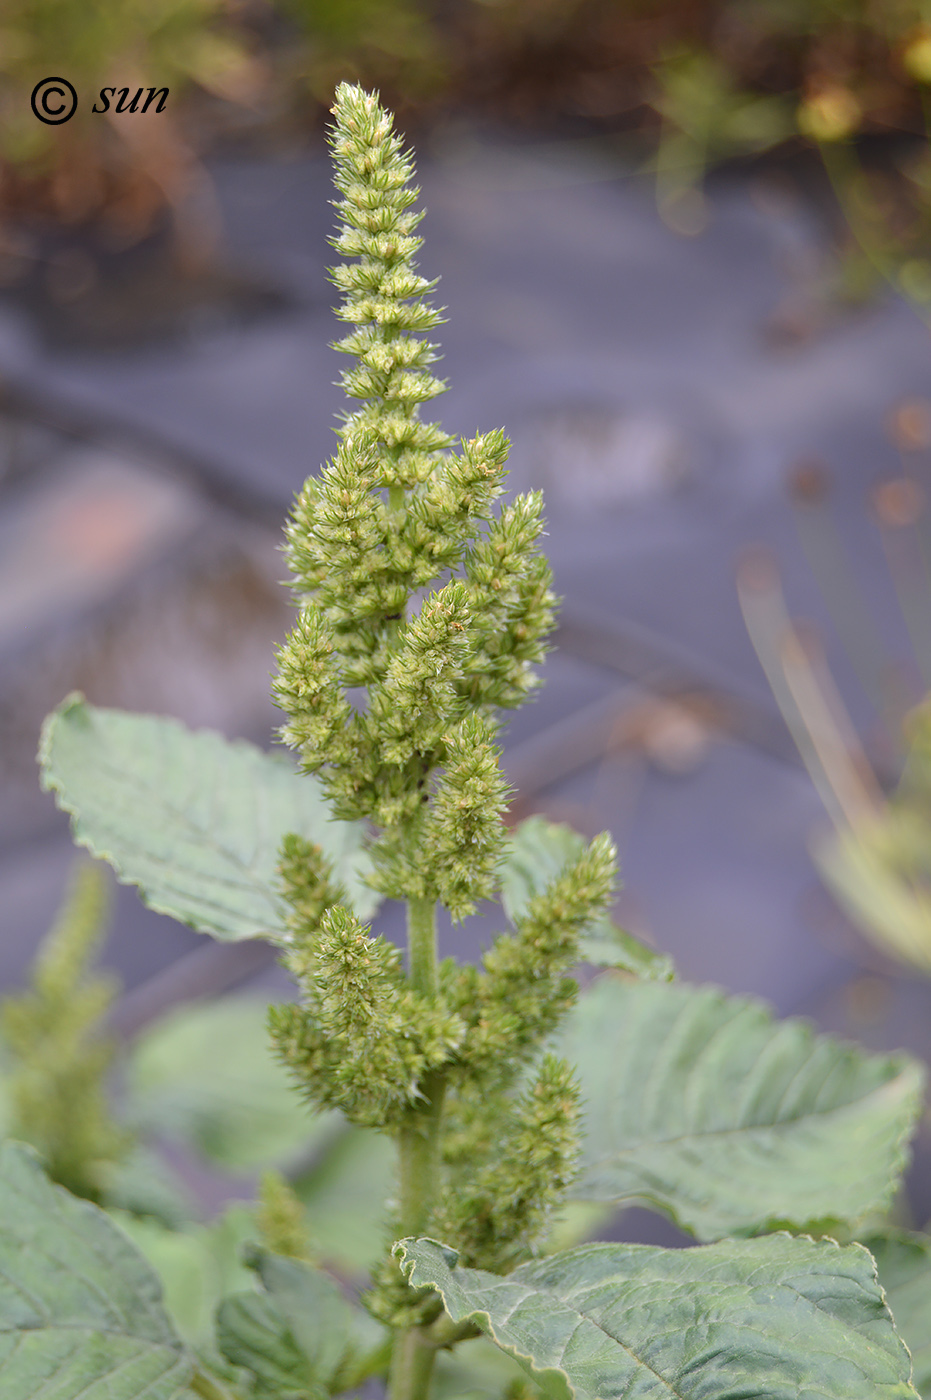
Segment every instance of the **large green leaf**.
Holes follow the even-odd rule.
[[[39,749],[43,788],[54,790],[58,804],[72,815],[74,840],[113,865],[121,882],[138,885],[148,906],[219,939],[234,940],[284,932],[284,910],[277,892],[276,866],[282,836],[294,832],[321,845],[360,918],[368,918],[377,906],[378,896],[362,882],[369,867],[361,825],[333,821],[315,779],[297,774],[284,756],[271,755],[244,741],[230,742],[212,731],[191,732],[176,720],[95,708],[73,693],[45,721]]]
[[[230,1170],[244,1172],[285,1162],[312,1149],[321,1149],[342,1131],[345,1120],[337,1112],[315,1113],[303,1103],[286,1072],[273,1056],[267,1026],[267,1000],[241,994],[207,1002],[187,1003],[146,1030],[132,1048],[127,1084],[127,1112],[138,1132],[183,1141],[211,1160]]]
[[[253,1252],[253,1263],[265,1288],[265,1294],[243,1293],[224,1300],[218,1315],[218,1341],[224,1356],[233,1364],[253,1371],[260,1394],[298,1392],[311,1395],[347,1389],[387,1364],[389,1352],[384,1328],[346,1299],[333,1278],[305,1261],[280,1257],[263,1249]]]
[[[855,1046],[815,1032],[802,1020],[773,1021],[764,1004],[707,987],[636,982],[606,973],[581,995],[553,1045],[557,1052],[579,1067],[586,1106],[584,1153],[581,1175],[572,1193],[578,1199],[642,1202],[656,1207],[703,1240],[754,1233],[784,1225],[801,1228],[839,1221],[854,1222],[889,1202],[905,1160],[907,1140],[920,1106],[924,1070],[906,1055],[871,1056]]]
[[[413,1284],[437,1288],[453,1321],[474,1320],[556,1400],[764,1400],[914,1400],[907,1349],[897,1336],[868,1252],[860,1247],[780,1235],[679,1250],[613,1243],[588,1245],[523,1266],[506,1277],[458,1267],[456,1252],[430,1240],[406,1240],[396,1247]]]
[[[549,881],[558,876],[568,863],[577,859],[586,845],[584,838],[567,825],[551,823],[541,816],[532,816],[519,825],[511,835],[506,858],[500,873],[502,903],[508,917],[512,922],[523,913],[532,898],[543,891]],[[607,915],[594,920],[579,940],[583,960],[597,966],[610,966],[648,980],[671,980],[675,974],[670,957],[658,953],[619,927]]]
[[[194,1375],[195,1363],[176,1335],[162,1305],[159,1281],[144,1259],[101,1210],[49,1183],[31,1150],[9,1142],[0,1150],[0,1394],[4,1400],[183,1400],[194,1400],[189,1385]]]
[[[925,1400],[931,1400],[931,1239],[928,1235],[895,1230],[888,1230],[864,1236],[862,1241],[876,1260],[879,1279],[894,1317],[897,1329],[911,1351],[914,1371],[913,1384]]]

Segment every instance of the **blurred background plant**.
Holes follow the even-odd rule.
[[[327,106],[334,79],[348,75],[381,87],[407,118],[460,111],[567,135],[621,138],[617,154],[655,172],[659,210],[672,228],[686,234],[700,232],[708,213],[701,189],[708,170],[723,161],[778,151],[778,158],[797,159],[802,152],[820,153],[842,217],[837,232],[842,259],[833,292],[856,301],[869,294],[884,276],[920,306],[931,305],[931,157],[928,152],[928,85],[931,81],[931,8],[921,0],[630,0],[453,0],[436,5],[423,0],[351,0],[278,0],[302,33],[301,57],[288,70],[319,108]]]
[[[819,154],[842,216],[836,228],[840,265],[832,292],[849,301],[863,300],[885,279],[923,310],[931,303],[931,266],[928,243],[931,220],[931,161],[928,150],[928,85],[931,80],[931,10],[919,0],[839,0],[799,3],[794,0],[751,0],[747,3],[708,6],[702,40],[662,54],[653,69],[661,90],[653,102],[663,121],[657,164],[660,209],[671,225],[689,233],[703,227],[702,181],[711,161],[777,149],[785,154],[807,148]]]
[[[79,299],[107,264],[166,228],[181,267],[202,269],[217,257],[220,218],[202,157],[220,142],[302,143],[323,124],[335,82],[346,77],[380,89],[414,136],[468,116],[595,144],[601,156],[652,174],[662,217],[679,233],[696,234],[708,218],[702,183],[720,162],[769,154],[769,165],[800,172],[810,185],[819,155],[836,200],[833,211],[840,261],[827,286],[827,297],[862,301],[886,278],[923,310],[931,307],[931,156],[928,145],[931,9],[924,0],[473,0],[160,0],[155,6],[131,0],[88,8],[71,0],[7,0],[0,37],[0,281],[21,281],[41,261],[46,293],[62,302]],[[76,118],[59,128],[37,122],[28,103],[35,82],[51,73],[66,76],[81,94]],[[101,86],[169,86],[171,102],[162,113],[95,115],[90,109]]]
[[[335,82],[345,77],[382,90],[412,133],[465,118],[522,126],[598,147],[599,155],[651,174],[665,222],[683,235],[701,231],[708,217],[703,180],[721,162],[762,156],[811,182],[819,154],[836,198],[833,215],[840,261],[824,287],[827,300],[863,300],[886,278],[922,309],[931,308],[931,155],[928,151],[928,86],[931,82],[931,8],[922,0],[629,0],[288,0],[125,0],[88,9],[74,0],[9,0],[0,30],[0,285],[42,277],[42,294],[63,305],[78,301],[121,266],[140,273],[131,253],[156,235],[170,239],[175,268],[203,273],[215,264],[222,230],[203,155],[230,140],[293,146],[323,125]],[[51,73],[69,78],[80,95],[76,117],[63,127],[41,125],[28,107],[35,82]],[[172,97],[163,113],[93,113],[94,98],[103,85],[168,87]],[[161,282],[149,301],[166,295]]]
[[[63,904],[33,963],[29,985],[0,1002],[0,1133],[34,1145],[53,1180],[112,1211],[161,1273],[171,1306],[195,1344],[212,1336],[213,1312],[222,1294],[250,1282],[239,1256],[245,1242],[265,1242],[279,1251],[284,1240],[301,1241],[345,1278],[364,1274],[379,1250],[382,1202],[389,1191],[393,1162],[390,1144],[348,1124],[338,1113],[312,1114],[295,1094],[285,1071],[272,1057],[267,1030],[267,999],[258,992],[171,1005],[122,1045],[107,1029],[119,985],[94,967],[107,933],[110,877],[103,865],[85,860],[75,864]]]
[[[328,111],[338,82],[353,79],[395,93],[408,109],[440,98],[452,78],[450,44],[429,0],[276,0],[280,13],[289,24],[285,31],[289,42],[280,46],[279,78],[295,97],[299,108],[317,124]]]
[[[76,866],[60,912],[33,965],[31,988],[6,998],[0,1007],[0,1032],[10,1062],[3,1089],[8,1100],[9,1133],[33,1144],[42,1155],[53,1178],[75,1193],[97,1202],[105,1198],[112,1173],[131,1147],[131,1137],[112,1121],[104,1084],[115,1055],[115,1045],[101,1033],[101,1025],[117,990],[113,978],[90,970],[106,930],[108,880],[102,867],[88,863]]]
[[[895,958],[931,976],[931,517],[927,508],[931,483],[931,403],[919,399],[899,405],[886,426],[901,455],[902,475],[881,481],[870,501],[913,653],[905,664],[895,659],[879,629],[839,531],[829,471],[817,461],[800,464],[790,476],[789,489],[802,542],[842,647],[868,701],[874,719],[864,742],[833,679],[818,631],[790,616],[774,557],[759,551],[748,552],[738,571],[738,592],[748,631],[776,700],[834,827],[813,837],[812,855],[826,884],[863,934]]]

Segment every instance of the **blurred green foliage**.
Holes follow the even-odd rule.
[[[53,73],[67,76],[82,97],[69,132],[88,136],[99,124],[90,113],[93,97],[104,84],[153,84],[183,87],[195,81],[213,88],[242,58],[242,50],[232,39],[225,0],[99,0],[89,4],[66,0],[7,0],[3,8],[0,71],[4,79],[3,122],[0,137],[5,158],[43,162],[52,158],[59,133],[36,121],[30,109],[29,95],[36,81]]]
[[[294,62],[286,67],[286,76],[327,111],[337,84],[344,80],[359,80],[398,93],[409,103],[437,97],[450,79],[450,61],[444,37],[433,18],[433,6],[426,0],[319,0],[280,0],[281,11],[293,21],[304,41],[291,50]]]
[[[290,141],[323,122],[335,85],[344,78],[379,88],[409,126],[459,113],[578,135],[594,132],[624,137],[623,160],[640,159],[655,173],[659,210],[671,227],[684,234],[700,232],[708,216],[702,189],[707,169],[723,160],[775,150],[821,152],[843,216],[841,294],[859,299],[884,279],[922,308],[931,309],[931,165],[927,124],[931,78],[931,3],[927,0],[152,0],[6,0],[0,19],[0,221],[47,219],[54,225],[92,224],[131,245],[170,213],[180,246],[217,243],[203,234],[206,180],[197,153],[222,130],[247,130]],[[110,119],[90,111],[101,86],[169,86],[171,105],[163,114]],[[78,113],[65,126],[46,126],[34,119],[28,99],[36,81],[49,74],[65,75],[80,93]]]
[[[100,1031],[117,988],[113,979],[91,969],[105,931],[108,896],[108,878],[101,865],[86,863],[76,867],[56,922],[46,938],[32,967],[30,987],[5,999],[0,1007],[0,1033],[9,1058],[9,1072],[4,1084],[10,1134],[36,1146],[53,1178],[75,1193],[99,1202],[105,1197],[113,1166],[125,1157],[133,1139],[112,1119],[105,1086],[116,1048]]]
[[[856,676],[873,716],[864,741],[836,682],[816,630],[791,618],[774,559],[751,550],[738,568],[738,592],[747,629],[777,703],[833,826],[813,833],[810,852],[827,887],[864,937],[904,964],[931,976],[931,525],[927,488],[931,466],[931,402],[918,399],[902,402],[886,421],[887,434],[901,455],[902,475],[881,480],[872,493],[872,520],[878,529],[913,655],[896,658],[890,645],[895,628],[878,629],[853,555],[840,527],[836,498],[827,468],[813,461],[797,467],[789,483],[799,536],[851,672]]]
[[[903,771],[897,785],[877,810],[864,813],[858,821],[840,825],[837,831],[814,842],[813,853],[826,884],[860,930],[881,948],[927,975],[931,973],[931,698],[927,699],[908,716],[905,731],[909,746]]]
[[[194,184],[194,159],[179,109],[186,96],[199,89],[231,101],[252,101],[259,89],[261,74],[232,8],[223,0],[6,0],[0,12],[0,210],[7,217],[45,218],[59,224],[103,223],[117,242],[132,243],[145,235],[165,208],[178,209]],[[163,113],[134,114],[119,120],[92,111],[103,86],[129,87],[129,100],[138,87],[168,86],[171,100]],[[47,125],[35,118],[29,101],[36,83],[50,76],[66,77],[78,94],[77,111],[65,125]]]

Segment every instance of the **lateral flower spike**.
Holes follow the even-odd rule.
[[[441,1226],[447,1237],[455,1239],[463,1264],[482,1260],[481,1267],[504,1274],[532,1251],[545,1232],[551,1215],[576,1175],[579,1153],[580,1090],[573,1067],[550,1053],[544,1056],[529,1088],[511,1107],[508,1122],[500,1125],[491,1155],[477,1171],[473,1161],[461,1180],[456,1181],[441,1209]]]
[[[520,1065],[555,1027],[576,996],[577,984],[564,974],[579,960],[579,938],[586,924],[609,907],[616,880],[616,848],[604,832],[536,896],[518,921],[516,934],[500,936],[484,956],[484,971],[476,977],[471,969],[463,969],[459,995],[451,998],[472,1028],[467,1051],[475,1071],[500,1078],[502,1064]]]
[[[425,825],[424,846],[429,855],[430,869],[436,872],[436,894],[456,922],[475,912],[476,902],[494,896],[495,879],[505,851],[506,835],[500,815],[507,807],[511,791],[500,770],[496,724],[481,714],[469,714],[446,739],[445,774],[439,783],[430,815]]]
[[[432,1005],[408,987],[402,972],[400,951],[381,937],[373,938],[343,906],[326,910],[315,946],[313,972],[302,979],[304,1007],[276,1007],[271,1018],[272,1037],[279,1054],[309,1100],[319,1108],[340,1108],[351,1120],[364,1125],[391,1126],[423,1097],[421,1085],[424,1075],[452,1060],[465,1031],[460,1017]]]
[[[284,838],[278,870],[285,900],[289,906],[286,922],[290,938],[286,948],[285,963],[299,985],[314,972],[315,965],[315,944],[323,916],[327,910],[345,900],[345,890],[333,881],[331,864],[324,855],[320,846],[296,834],[289,834]]]

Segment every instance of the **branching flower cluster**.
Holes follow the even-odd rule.
[[[532,1250],[572,1175],[578,1151],[578,1094],[570,1067],[549,1054],[527,1070],[574,996],[579,934],[611,900],[616,855],[607,836],[600,837],[534,899],[513,930],[493,943],[481,969],[436,962],[434,910],[441,903],[458,922],[495,894],[508,838],[503,819],[510,791],[500,769],[499,711],[519,705],[534,688],[555,608],[549,566],[540,552],[542,498],[533,492],[501,505],[509,444],[499,430],[454,445],[439,426],[421,421],[419,408],[446,387],[430,371],[437,348],[422,336],[442,320],[427,298],[435,286],[417,273],[413,258],[420,246],[412,163],[375,98],[344,84],[338,91],[332,140],[342,226],[334,247],[348,259],[331,274],[345,298],[339,315],[354,327],[336,348],[356,358],[341,383],[362,405],[345,417],[335,458],[300,493],[287,528],[287,553],[300,606],[297,623],[280,652],[275,698],[288,717],[281,731],[307,772],[319,775],[336,817],[370,822],[373,881],[384,895],[409,902],[408,968],[395,946],[364,928],[346,906],[318,849],[294,836],[285,843],[280,867],[291,916],[285,957],[300,987],[301,1003],[274,1009],[271,1028],[279,1052],[309,1101],[397,1135],[400,1153],[399,1230],[434,1230],[480,1267],[506,1271]],[[411,1307],[410,1291],[390,1263],[372,1308],[395,1322]]]

